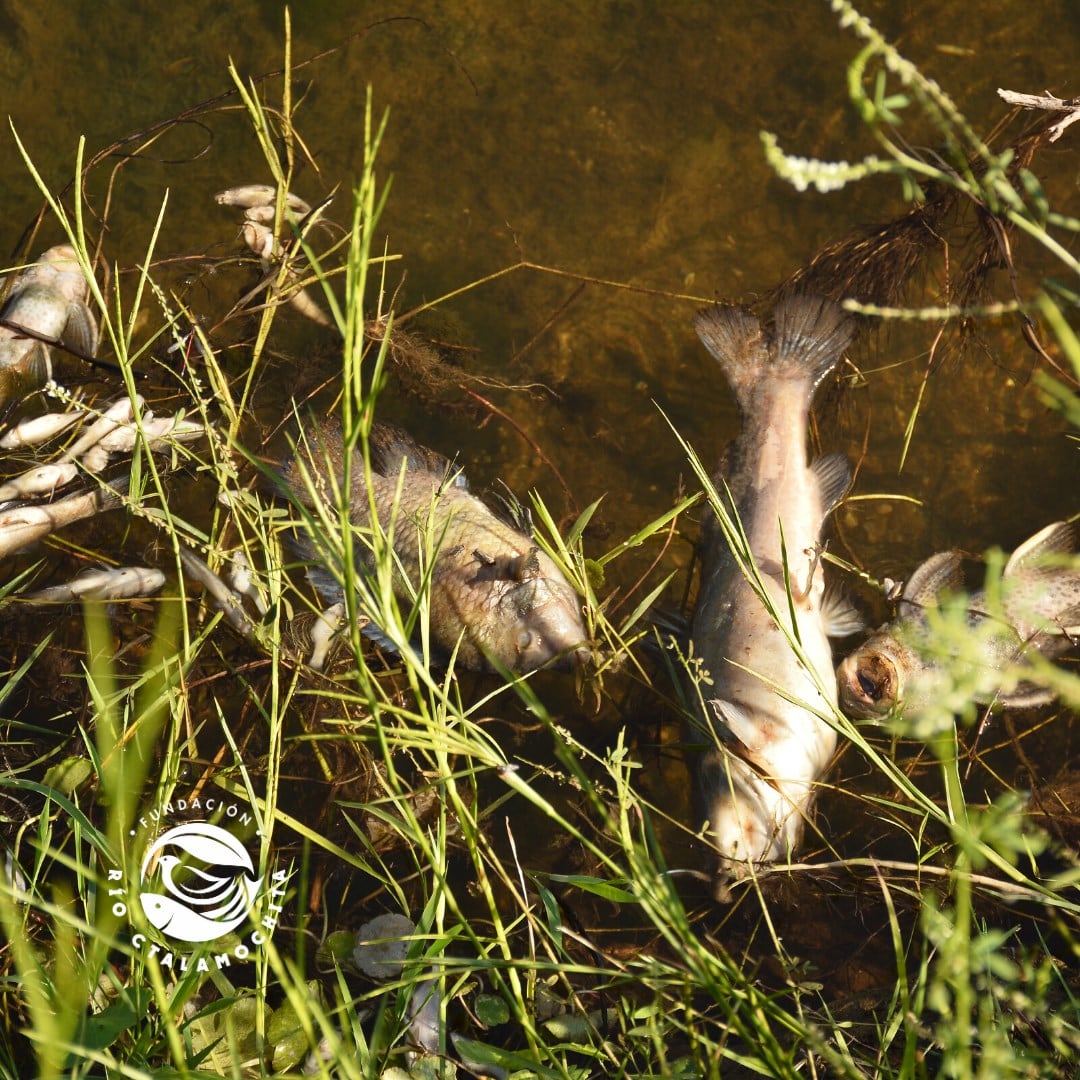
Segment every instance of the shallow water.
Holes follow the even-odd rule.
[[[408,327],[459,347],[452,354],[467,374],[533,388],[481,390],[528,434],[551,466],[506,421],[446,408],[467,401],[456,389],[408,395],[392,384],[385,408],[423,441],[466,462],[477,488],[501,478],[520,491],[536,486],[563,521],[596,498],[606,498],[587,541],[597,555],[669,508],[689,470],[668,421],[711,463],[737,428],[732,401],[690,326],[693,310],[715,297],[751,300],[783,280],[822,245],[903,209],[896,186],[883,179],[832,195],[800,194],[772,176],[762,156],[759,131],[774,131],[790,153],[855,159],[874,148],[845,98],[845,66],[859,48],[824,5],[611,2],[531,5],[326,3],[293,12],[293,62],[334,50],[296,71],[297,126],[319,167],[302,171],[295,188],[313,202],[342,185],[330,217],[348,222],[350,184],[360,171],[365,86],[390,119],[377,170],[393,184],[382,224],[390,250],[401,255],[387,277],[403,312],[525,259],[560,272],[519,269],[441,305]],[[214,191],[269,177],[235,95],[165,136],[133,161],[122,139],[230,90],[228,57],[246,79],[282,66],[282,9],[277,4],[181,2],[164,14],[110,1],[68,3],[62,25],[22,1],[4,4],[3,93],[8,112],[47,184],[59,189],[72,176],[77,139],[85,136],[88,156],[117,143],[88,182],[97,211],[116,165],[104,254],[122,268],[139,261],[162,200],[168,201],[157,257],[192,256],[178,282],[198,313],[218,317],[252,279],[250,274],[204,274],[204,261],[239,252],[238,215],[213,204]],[[906,465],[899,471],[904,426],[916,402],[934,330],[919,328],[874,335],[852,354],[867,378],[822,415],[821,442],[861,460],[856,493],[897,493],[919,502],[851,501],[838,515],[840,551],[876,575],[902,576],[932,551],[951,545],[976,553],[995,543],[1010,548],[1050,520],[1076,512],[1076,448],[1028,379],[1034,360],[1013,324],[1003,321],[986,331],[986,345],[947,362],[930,382]],[[867,3],[864,11],[928,74],[938,79],[981,131],[1003,116],[994,88],[1069,92],[1080,12],[1066,1],[1027,8],[992,0],[974,5]],[[286,311],[277,321],[280,384],[262,386],[255,406],[267,421],[295,387],[333,369],[336,342],[327,332]],[[41,201],[6,131],[0,178],[10,252]],[[1075,214],[1075,129],[1040,165],[1059,208]],[[613,584],[631,585],[655,554],[655,547],[615,565]],[[668,566],[689,566],[695,520],[667,555]],[[267,101],[280,100],[281,81],[273,77],[258,84]],[[56,228],[47,223],[33,252],[55,241]],[[1057,761],[1070,739],[1063,723]]]

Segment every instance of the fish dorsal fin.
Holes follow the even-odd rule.
[[[721,738],[725,736],[740,743],[751,756],[758,754],[768,741],[766,732],[740,705],[719,699],[709,699],[708,704],[711,708],[720,729]]]
[[[369,438],[372,466],[373,470],[380,475],[390,478],[397,477],[404,459],[406,470],[427,473],[441,481],[453,474],[455,486],[468,488],[463,476],[446,457],[417,443],[405,430],[391,423],[380,421],[373,424]]]
[[[499,479],[498,483],[502,490],[489,492],[485,495],[485,499],[495,513],[523,535],[529,537],[533,536],[533,525],[531,511],[504,482]]]
[[[694,326],[701,341],[716,360],[726,368],[728,360],[756,354],[763,363],[768,353],[768,341],[759,320],[746,309],[732,306],[717,305],[699,311],[695,317]]]
[[[60,336],[60,341],[77,352],[90,357],[95,356],[99,342],[99,329],[93,314],[86,304],[79,302],[68,305],[67,320]]]
[[[814,388],[835,365],[855,336],[855,323],[835,302],[819,296],[795,294],[783,298],[773,311],[775,357],[780,364],[795,359],[803,369],[811,372]]]
[[[816,479],[824,515],[831,513],[843,498],[851,486],[852,478],[851,466],[845,455],[839,452],[826,454],[816,459],[810,467]]]
[[[1076,551],[1077,545],[1076,529],[1073,525],[1065,522],[1055,522],[1045,527],[1023,543],[1012,554],[1005,565],[1003,576],[1007,577],[1023,570],[1029,570],[1033,562],[1049,556],[1070,554]]]
[[[913,572],[904,587],[900,601],[901,611],[904,602],[921,607],[936,606],[938,596],[944,591],[958,591],[963,588],[962,557],[958,551],[944,551],[931,556]]]

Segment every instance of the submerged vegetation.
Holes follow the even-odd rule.
[[[44,620],[19,598],[42,567],[28,556],[4,582],[4,754],[0,1072],[12,1076],[686,1076],[1067,1076],[1080,1050],[1078,795],[1031,772],[1031,792],[1015,790],[1001,757],[1023,749],[1010,716],[1000,748],[985,745],[1000,728],[973,705],[962,603],[931,621],[954,708],[863,726],[834,714],[842,760],[823,788],[805,862],[759,869],[718,906],[704,868],[713,862],[683,790],[681,672],[696,662],[650,629],[648,613],[677,590],[663,557],[695,494],[598,554],[591,506],[564,522],[534,493],[537,540],[578,589],[597,658],[590,673],[489,676],[430,661],[431,575],[403,603],[392,541],[380,528],[350,528],[349,476],[371,474],[371,430],[401,362],[412,380],[438,357],[394,322],[395,261],[378,229],[387,192],[375,168],[386,123],[369,100],[363,116],[365,166],[340,233],[313,220],[290,223],[285,197],[306,158],[287,78],[281,103],[272,106],[233,72],[277,195],[273,233],[292,238],[236,307],[209,328],[170,285],[157,244],[165,203],[134,278],[98,274],[79,152],[72,204],[63,204],[25,161],[83,266],[113,372],[93,411],[121,392],[132,402],[141,436],[125,463],[125,535],[89,533],[48,554],[69,567],[110,544],[151,553],[177,584],[153,605],[86,603],[77,619]],[[884,172],[899,177],[925,226],[942,195],[977,214],[1007,260],[1021,240],[1041,248],[1062,274],[1009,297],[1004,307],[1053,336],[1039,345],[1058,371],[1039,375],[1048,397],[1075,422],[1080,366],[1072,237],[1080,222],[1051,209],[1028,159],[986,145],[940,87],[909,65],[849,4],[834,2],[840,21],[865,43],[850,69],[849,90],[880,151],[859,163],[824,163],[787,156],[770,135],[765,150],[780,175],[803,187],[833,188]],[[278,445],[256,409],[283,304],[301,287],[329,313],[341,362],[325,386],[304,381],[286,424],[295,433],[313,408],[339,416],[346,462],[343,488],[312,511],[278,498],[270,470]],[[162,896],[139,887],[178,868],[152,853],[155,821],[191,808],[230,827],[253,859],[246,875],[261,884],[254,921],[190,949],[163,934]],[[320,612],[288,543],[293,527],[305,528],[341,575],[347,613],[320,672],[307,663]],[[903,308],[914,279],[905,270],[887,304],[853,292],[847,306],[865,316],[974,321],[1003,307],[968,294]],[[140,398],[200,421],[207,439],[152,453],[142,428]],[[1019,676],[1051,686],[1062,703],[1042,726],[1080,710],[1080,675],[1034,658]],[[190,550],[232,585],[231,599],[206,604],[180,556]],[[686,458],[737,547],[740,532],[691,446]],[[942,146],[920,155],[900,133],[915,114]],[[648,573],[620,576],[626,554],[648,551]],[[994,604],[1003,560],[990,559],[986,595]],[[373,645],[362,632],[370,618],[395,651]],[[854,266],[867,254],[863,236],[846,249]],[[354,554],[362,546],[374,570],[359,575]],[[242,350],[218,344],[242,325]]]

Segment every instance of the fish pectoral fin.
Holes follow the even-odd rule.
[[[30,347],[25,354],[22,366],[26,377],[34,383],[43,383],[52,378],[52,372],[51,355],[48,347],[44,342],[35,341]]]
[[[810,467],[818,486],[823,515],[827,517],[845,496],[851,485],[853,477],[851,466],[845,455],[839,452],[826,454],[816,459]]]
[[[825,624],[826,635],[833,638],[841,638],[853,635],[869,628],[867,620],[845,592],[837,586],[827,583],[821,605],[821,614]]]
[[[913,572],[902,591],[900,605],[900,615],[906,614],[903,607],[905,602],[920,608],[936,605],[938,596],[944,591],[960,591],[964,586],[960,553],[956,551],[944,551],[931,556]]]
[[[1026,681],[1018,684],[1011,692],[999,694],[996,700],[1003,707],[1007,709],[1025,709],[1045,706],[1055,702],[1057,694],[1051,689]]]
[[[535,546],[513,559],[510,565],[510,575],[516,582],[524,582],[537,578],[540,574],[539,549]]]
[[[60,342],[87,356],[95,356],[99,341],[99,331],[95,317],[87,305],[80,302],[71,304],[68,309],[66,323],[60,336]]]
[[[750,762],[763,749],[768,740],[762,725],[754,720],[747,711],[737,704],[719,699],[710,699],[708,704],[721,728],[721,735],[725,733],[740,744],[745,752],[741,755]]]

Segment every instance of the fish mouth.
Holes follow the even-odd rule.
[[[848,714],[863,719],[886,715],[895,705],[898,698],[898,673],[893,662],[882,656],[870,653],[864,655],[854,654],[843,661],[838,670],[838,691],[841,705]]]
[[[557,656],[546,666],[548,669],[569,672],[583,671],[594,664],[594,653],[590,645],[583,642],[569,648]]]

